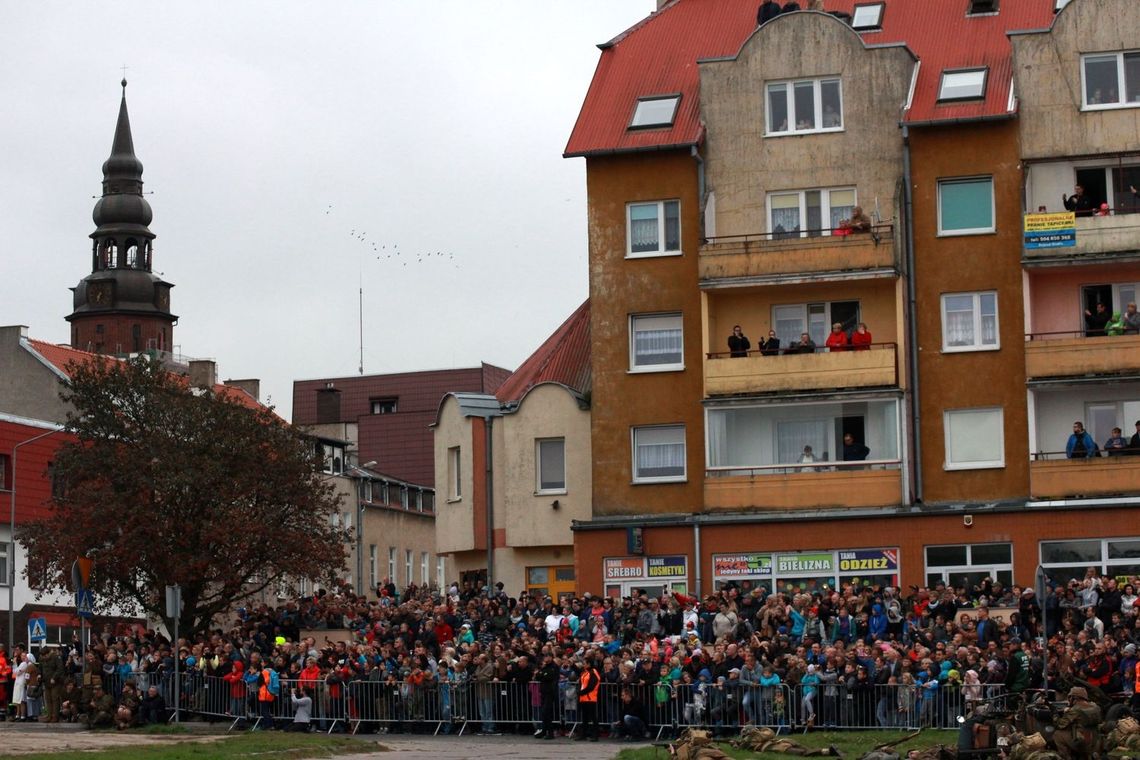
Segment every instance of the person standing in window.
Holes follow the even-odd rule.
[[[1106,327],[1111,318],[1111,316],[1107,310],[1107,306],[1103,303],[1097,303],[1095,309],[1095,313],[1086,309],[1085,311],[1086,337],[1096,337],[1106,335]]]
[[[1085,430],[1082,421],[1077,421],[1073,423],[1073,431],[1068,440],[1066,446],[1066,455],[1068,459],[1091,458],[1097,456],[1095,443],[1091,437]]]
[[[843,439],[843,461],[865,461],[871,451],[868,447],[855,441],[853,434],[849,433],[845,433]]]
[[[1072,196],[1062,195],[1064,207],[1069,211],[1075,212],[1078,217],[1085,217],[1092,216],[1097,206],[1094,200],[1085,194],[1082,186],[1078,184],[1074,188],[1074,193]]]
[[[762,341],[760,345],[761,354],[765,356],[775,356],[779,354],[780,346],[781,342],[774,330],[770,330],[768,336],[767,340]]]
[[[748,351],[751,347],[750,341],[743,333],[740,325],[735,325],[732,330],[732,334],[728,337],[727,341],[730,352],[730,356],[734,358],[741,357],[746,357]]]

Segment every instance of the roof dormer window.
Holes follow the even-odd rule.
[[[865,4],[855,6],[851,24],[852,28],[860,31],[881,29],[882,24],[882,20],[886,3],[880,2],[879,3]]]
[[[681,98],[680,94],[639,97],[630,125],[629,129],[668,127],[673,125],[678,104]]]
[[[997,14],[999,10],[999,0],[970,0],[967,15]]]
[[[987,68],[979,68],[966,70],[948,71],[943,71],[937,101],[941,102],[984,99],[987,76]]]

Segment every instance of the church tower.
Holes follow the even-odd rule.
[[[149,229],[153,211],[142,193],[142,164],[135,155],[125,96],[126,80],[122,80],[123,93],[110,157],[103,164],[102,196],[94,207],[93,218],[96,228],[92,235],[92,272],[73,288],[73,312],[65,318],[71,323],[71,344],[73,348],[105,354],[120,355],[147,351],[170,352],[172,345],[172,329],[178,318],[170,312],[170,284],[153,274],[153,242],[156,236]]]

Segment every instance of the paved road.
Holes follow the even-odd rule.
[[[475,737],[384,735],[375,737],[360,737],[362,753],[339,756],[339,760],[364,760],[369,757],[385,760],[427,760],[437,758],[464,760],[471,758],[493,757],[505,760],[610,760],[624,746],[638,746],[603,740],[597,743],[572,741],[563,737],[549,742],[526,736]],[[134,747],[190,741],[207,742],[221,738],[222,734],[160,735],[79,730],[78,726],[48,726],[44,724],[0,724],[0,755],[17,757],[21,754]],[[388,751],[368,750],[369,745],[382,744]],[[197,734],[198,724],[191,724]]]

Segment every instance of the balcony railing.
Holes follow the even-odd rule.
[[[1140,494],[1140,455],[1132,455],[1131,449],[1122,454],[1068,459],[1065,452],[1039,452],[1034,454],[1030,466],[1030,496],[1035,499],[1049,499],[1135,495]]]
[[[1140,213],[1115,213],[1107,216],[1082,216],[1075,219],[1075,245],[1066,247],[1030,249],[1023,250],[1023,263],[1030,264],[1039,261],[1088,258],[1110,258],[1115,254],[1140,252]]]
[[[792,347],[773,355],[763,350],[749,350],[746,356],[733,356],[728,352],[709,353],[705,365],[705,394],[711,396],[803,390],[817,390],[856,387],[899,387],[898,348],[897,343],[874,343],[864,347],[849,347],[844,350],[817,349],[804,353]]]
[[[843,461],[769,465],[746,467],[707,467],[704,489],[706,507],[712,509],[741,509],[746,508],[778,510],[824,508],[859,508],[898,505],[902,502],[900,459],[883,459],[852,462]]]
[[[1133,333],[1121,335],[1088,335],[1081,331],[1032,333],[1026,336],[1026,374],[1029,379],[1079,377],[1103,375],[1109,376],[1140,372],[1140,334]]]
[[[881,271],[884,276],[897,276],[897,265],[892,224],[879,224],[870,231],[836,235],[837,229],[751,234],[708,238],[701,247],[698,266],[701,282],[710,285],[729,284],[728,280],[746,278],[760,281],[797,275],[804,275],[825,278],[828,274]]]

